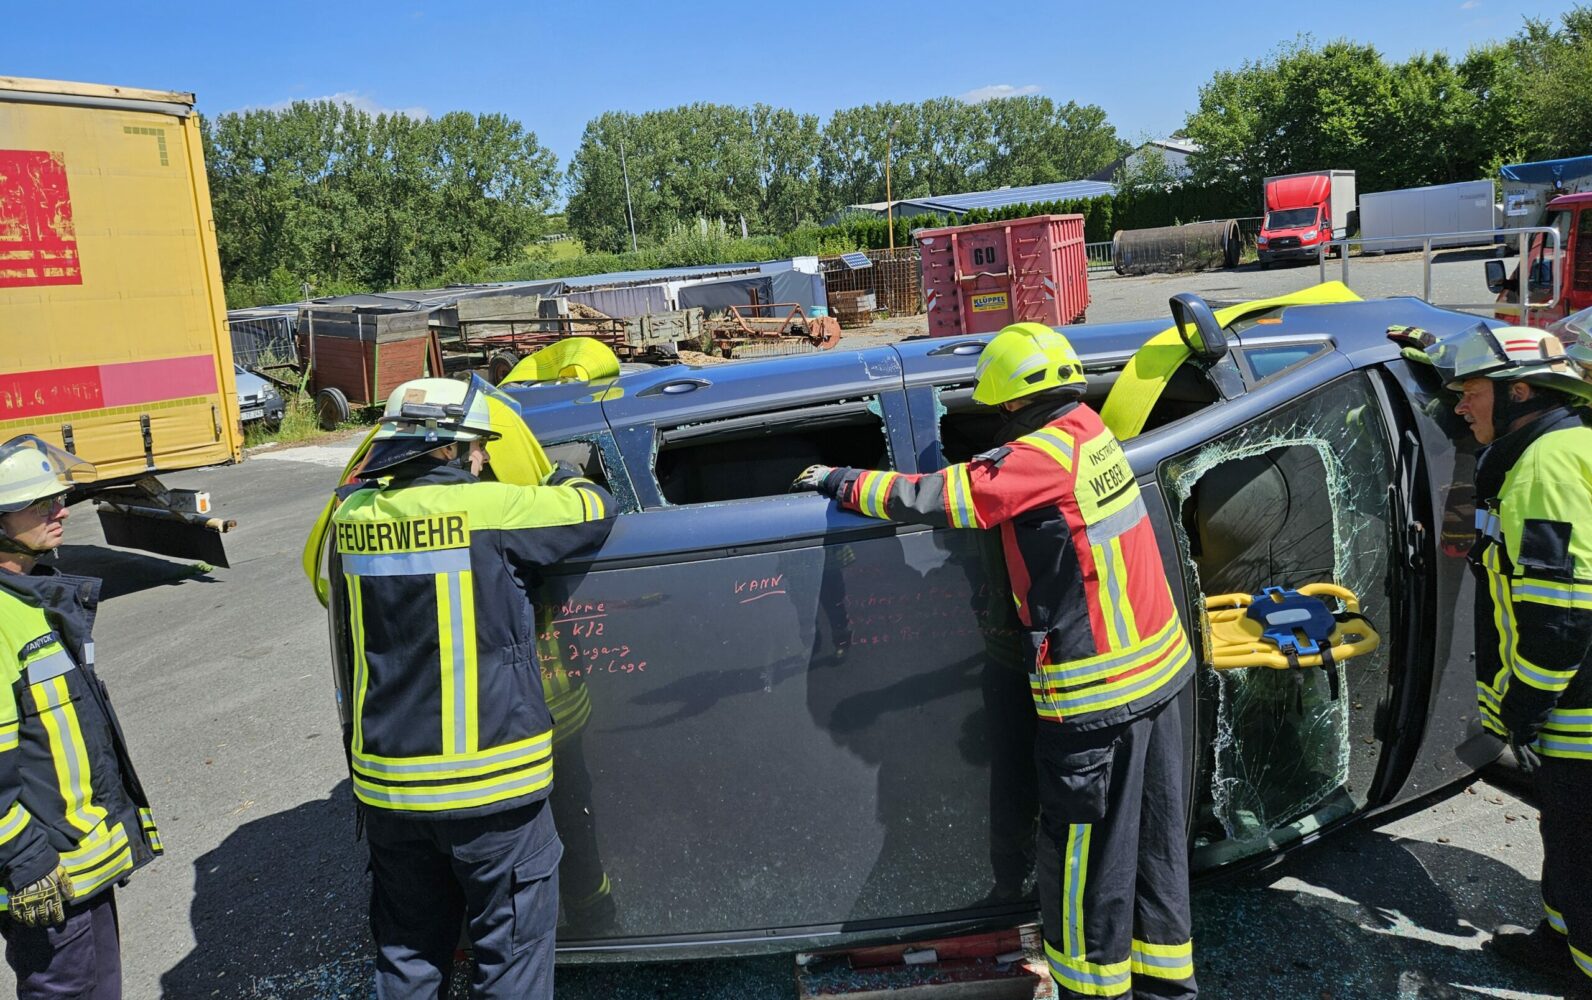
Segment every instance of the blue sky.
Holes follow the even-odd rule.
[[[607,109],[642,111],[700,100],[734,104],[767,103],[825,115],[836,108],[878,101],[1023,92],[1102,105],[1123,136],[1134,139],[1164,135],[1180,125],[1211,72],[1266,53],[1300,33],[1369,42],[1396,60],[1421,50],[1461,54],[1472,45],[1514,33],[1526,15],[1554,19],[1572,4],[1558,0],[1327,0],[1316,4],[1140,0],[1136,3],[900,2],[893,0],[663,4],[594,0],[584,3],[299,2],[177,4],[94,2],[5,4],[7,44],[0,74],[100,82],[195,92],[207,114],[334,95],[372,109],[501,111],[523,122],[567,164],[587,120]]]

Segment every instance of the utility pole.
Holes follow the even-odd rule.
[[[887,124],[887,151],[885,163],[887,204],[887,221],[889,248],[892,252],[895,248],[894,241],[893,216],[893,199],[891,185],[891,162],[893,150],[893,136],[894,122],[892,118]]]
[[[624,143],[621,138],[620,143],[621,160],[626,202],[627,220],[631,238],[633,252],[637,251],[637,243],[627,166]]]

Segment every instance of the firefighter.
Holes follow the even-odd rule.
[[[521,486],[482,478],[492,432],[487,399],[496,391],[481,380],[419,379],[393,390],[358,481],[342,488],[333,523],[334,635],[348,637],[340,656],[352,673],[339,681],[352,703],[347,744],[353,787],[369,840],[372,877],[370,920],[376,948],[376,994],[383,1000],[444,996],[462,920],[474,951],[471,996],[486,998],[551,998],[561,845],[547,800],[552,782],[552,723],[535,654],[537,618],[529,596],[542,570],[605,538],[613,522],[614,501],[606,491],[561,465],[540,485]]]
[[[1533,773],[1540,803],[1544,860],[1541,885],[1545,916],[1534,930],[1508,925],[1497,929],[1488,947],[1502,958],[1542,971],[1559,971],[1585,994],[1592,994],[1592,859],[1585,847],[1585,831],[1592,822],[1592,634],[1592,417],[1582,408],[1592,400],[1586,353],[1570,358],[1557,336],[1538,329],[1480,325],[1426,347],[1426,353],[1450,388],[1462,394],[1455,408],[1481,446],[1476,476],[1476,535],[1468,557],[1476,577],[1478,700],[1483,727],[1510,743],[1523,770]]]
[[[94,467],[32,435],[22,435],[0,445],[0,668],[7,684],[0,700],[0,871],[3,875],[0,926],[20,997],[110,1000],[121,997],[121,966],[114,886],[162,852],[159,836],[104,687],[96,675],[91,630],[98,603],[100,580],[63,574],[43,560],[60,546],[68,513],[64,499],[73,485],[94,480]]]
[[[973,400],[1006,411],[1005,425],[990,450],[936,473],[919,475],[814,466],[802,472],[792,488],[816,490],[865,515],[944,527],[999,530],[1016,610],[1027,636],[1025,657],[1039,722],[1035,751],[1041,814],[1037,870],[1049,968],[1063,996],[1113,997],[1126,995],[1189,998],[1196,996],[1189,912],[1182,721],[1179,698],[1192,672],[1192,648],[1177,613],[1145,506],[1120,444],[1081,398],[1085,385],[1081,362],[1065,336],[1041,324],[1019,322],[994,337],[981,354]]]

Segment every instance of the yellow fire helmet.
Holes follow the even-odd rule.
[[[1061,388],[1071,389],[1081,396],[1086,384],[1080,359],[1066,336],[1041,323],[1025,322],[1007,326],[982,350],[976,372],[977,381],[972,398],[977,403],[993,406],[1043,391]]]
[[[22,509],[39,500],[66,492],[76,485],[93,481],[97,475],[93,465],[33,435],[20,435],[0,444],[0,513],[11,513]]]

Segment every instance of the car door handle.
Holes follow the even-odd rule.
[[[696,378],[688,378],[669,381],[639,392],[637,397],[642,397],[658,395],[676,395],[691,392],[699,388],[709,387],[712,383],[708,379]]]
[[[969,356],[981,353],[985,346],[985,342],[961,342],[938,347],[928,353],[930,357],[947,355]]]

